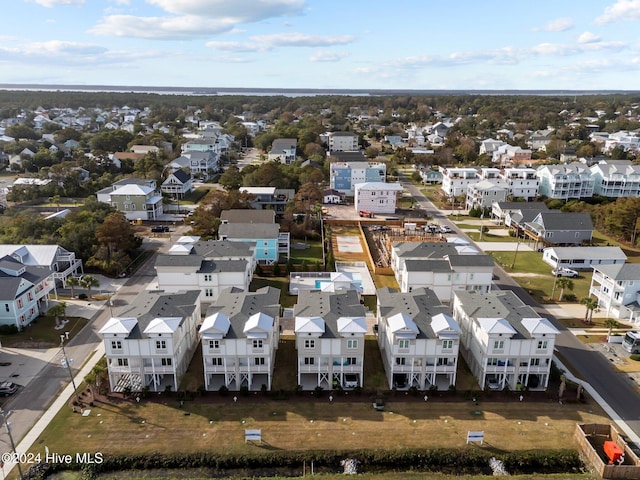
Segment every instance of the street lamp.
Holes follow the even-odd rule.
[[[15,445],[11,431],[11,426],[7,419],[12,412],[6,412],[0,408],[0,416],[2,416],[2,420],[6,427],[12,450],[14,455],[14,459],[18,469],[20,478],[21,480],[24,478],[22,470],[20,461],[20,457],[16,451]]]
[[[61,342],[60,347],[62,351],[63,357],[62,361],[61,361],[63,368],[66,367],[70,376],[71,382],[74,390],[74,394],[76,402],[76,404],[80,405],[79,396],[78,398],[77,389],[71,366],[73,359],[68,359],[66,355],[66,350],[65,352],[64,344],[65,340],[68,340],[69,332],[64,332],[66,333],[60,335]]]

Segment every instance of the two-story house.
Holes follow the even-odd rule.
[[[201,294],[200,299],[203,304],[210,304],[215,301],[223,290],[234,287],[248,291],[256,264],[253,247],[245,242],[215,241],[201,241],[197,238],[183,237],[176,244],[172,246],[167,254],[158,254],[155,265],[157,276],[158,288],[168,292],[176,292],[186,290],[199,290]]]
[[[290,232],[280,232],[280,225],[275,222],[275,210],[251,210],[233,209],[222,211],[220,218],[222,223],[219,228],[219,236],[221,240],[250,243],[253,247],[257,263],[270,265],[278,262],[281,255],[289,259],[290,251]]]
[[[292,201],[295,195],[295,189],[279,189],[275,187],[241,187],[239,192],[244,193],[252,196],[250,203],[253,208],[260,210],[264,209],[269,210],[273,210],[278,215],[283,215],[287,204]]]
[[[201,310],[199,297],[200,290],[174,293],[143,290],[127,308],[120,312],[120,316],[111,318],[98,332],[104,340],[110,386],[111,391],[115,392],[147,390],[157,392],[168,390],[177,391],[181,380],[189,365],[197,344],[197,327],[200,321]]]
[[[62,288],[66,288],[66,280],[72,275],[79,275],[83,273],[83,264],[81,259],[76,258],[75,253],[67,250],[59,245],[4,244],[0,244],[0,258],[9,256],[13,258],[26,266],[43,267],[53,272],[53,277],[57,284],[62,284]]]
[[[328,389],[351,386],[363,387],[364,358],[364,342],[367,329],[365,307],[360,303],[358,294],[353,290],[331,293],[314,290],[303,290],[299,292],[297,303],[294,308],[298,379],[298,383],[304,390],[312,390],[317,387]]]
[[[529,149],[522,149],[521,147],[508,144],[504,144],[495,149],[492,154],[492,162],[503,167],[525,164],[531,161],[532,151]]]
[[[531,390],[547,390],[556,336],[560,333],[546,318],[542,318],[511,291],[492,291],[484,294],[460,291],[455,293],[453,305],[453,317],[458,323],[462,331],[460,338],[461,345],[460,351],[471,371],[477,380],[481,389],[501,390],[505,388],[516,391],[526,387]]]
[[[175,199],[180,199],[182,198],[193,190],[193,186],[191,174],[182,169],[178,169],[169,174],[163,182],[161,186],[161,191]]]
[[[167,167],[173,170],[184,169],[188,169],[193,177],[208,178],[212,172],[218,172],[221,168],[221,164],[220,155],[213,151],[207,150],[203,151],[195,150],[187,150],[179,157],[168,163]]]
[[[356,213],[363,210],[375,213],[381,213],[394,214],[396,209],[397,194],[403,191],[402,185],[398,183],[369,182],[359,184],[355,186],[355,191],[354,204]]]
[[[466,209],[489,209],[494,202],[502,202],[506,200],[508,193],[508,184],[504,180],[498,179],[482,180],[468,186],[466,196]]]
[[[591,242],[594,228],[591,218],[589,213],[583,212],[542,211],[530,222],[525,223],[524,228],[524,234],[529,238],[537,242],[546,245],[568,246],[573,245],[580,245]]]
[[[288,165],[296,161],[297,153],[297,139],[293,138],[282,138],[278,139],[275,139],[272,144],[271,149],[267,155],[268,161],[274,161]]]
[[[124,214],[128,220],[157,220],[163,212],[163,206],[162,195],[157,190],[155,180],[150,179],[128,178],[116,182],[111,186],[97,192],[97,200],[109,204]]]
[[[274,363],[279,338],[280,290],[270,287],[265,287],[250,293],[234,288],[225,290],[213,305],[208,308],[200,330],[203,356],[205,389],[210,390],[218,390],[223,387],[236,391],[245,388],[250,391],[265,389],[271,390]]]
[[[635,325],[640,325],[640,264],[628,263],[623,264],[601,265],[593,265],[593,274],[589,294],[597,298],[599,307],[607,315]]]
[[[438,389],[445,390],[456,384],[456,376],[459,346],[460,327],[450,315],[450,309],[442,305],[433,290],[422,288],[416,289],[409,293],[401,293],[386,287],[378,290],[377,313],[377,337],[386,374],[389,388],[406,389],[414,387],[420,390]]]

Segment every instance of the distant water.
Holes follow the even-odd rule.
[[[198,87],[163,87],[141,86],[75,85],[2,84],[1,84],[0,90],[24,91],[71,92],[89,92],[137,93],[146,94],[198,96],[223,95],[252,96],[281,96],[292,97],[337,95],[342,96],[381,96],[404,95],[498,95],[528,95],[551,96],[602,95],[623,94],[638,94],[640,91],[620,90],[470,90],[421,90],[393,89],[383,90],[369,89],[303,89],[285,88],[281,89],[259,88]]]

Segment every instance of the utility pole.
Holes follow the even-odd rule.
[[[16,451],[15,445],[11,431],[11,426],[7,419],[11,412],[6,412],[0,408],[0,414],[2,417],[3,422],[7,428],[7,432],[9,437],[10,443],[14,457],[13,459],[16,460],[16,464],[19,472],[20,479],[23,480],[24,478],[21,466],[20,455]]]
[[[67,338],[68,340],[68,332],[65,332],[65,334],[60,334],[61,342],[60,346],[62,351],[63,357],[62,362],[62,366],[67,368],[71,381],[74,390],[74,394],[75,398],[77,404],[80,405],[79,396],[78,398],[77,389],[71,366],[72,359],[67,359],[66,352],[64,347],[64,343]]]
[[[517,256],[519,248],[520,242],[520,238],[518,230],[517,233],[517,243],[516,248],[511,266],[511,270],[513,270],[515,266]]]

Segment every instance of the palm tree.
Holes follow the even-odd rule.
[[[97,278],[91,275],[84,275],[80,281],[80,286],[81,286],[87,289],[87,294],[89,299],[91,300],[92,299],[91,288],[99,286],[100,282]]]
[[[574,283],[573,282],[569,277],[561,277],[557,279],[557,284],[560,288],[560,293],[558,301],[562,301],[564,294],[565,289],[572,291],[574,287]]]
[[[80,284],[80,280],[76,277],[72,275],[65,282],[68,287],[70,287],[71,291],[71,299],[75,298],[75,287],[79,286]]]
[[[585,317],[584,322],[587,324],[592,324],[592,319],[593,313],[599,311],[599,307],[598,300],[592,297],[585,297],[581,299],[580,303],[586,307]]]
[[[611,318],[607,318],[604,322],[605,327],[609,328],[608,329],[608,333],[607,338],[611,337],[612,330],[615,328],[618,328],[619,324],[616,320]]]
[[[66,310],[67,306],[65,302],[61,302],[48,309],[47,315],[55,317],[55,323],[56,327],[61,327],[60,317],[64,317],[66,314]]]

